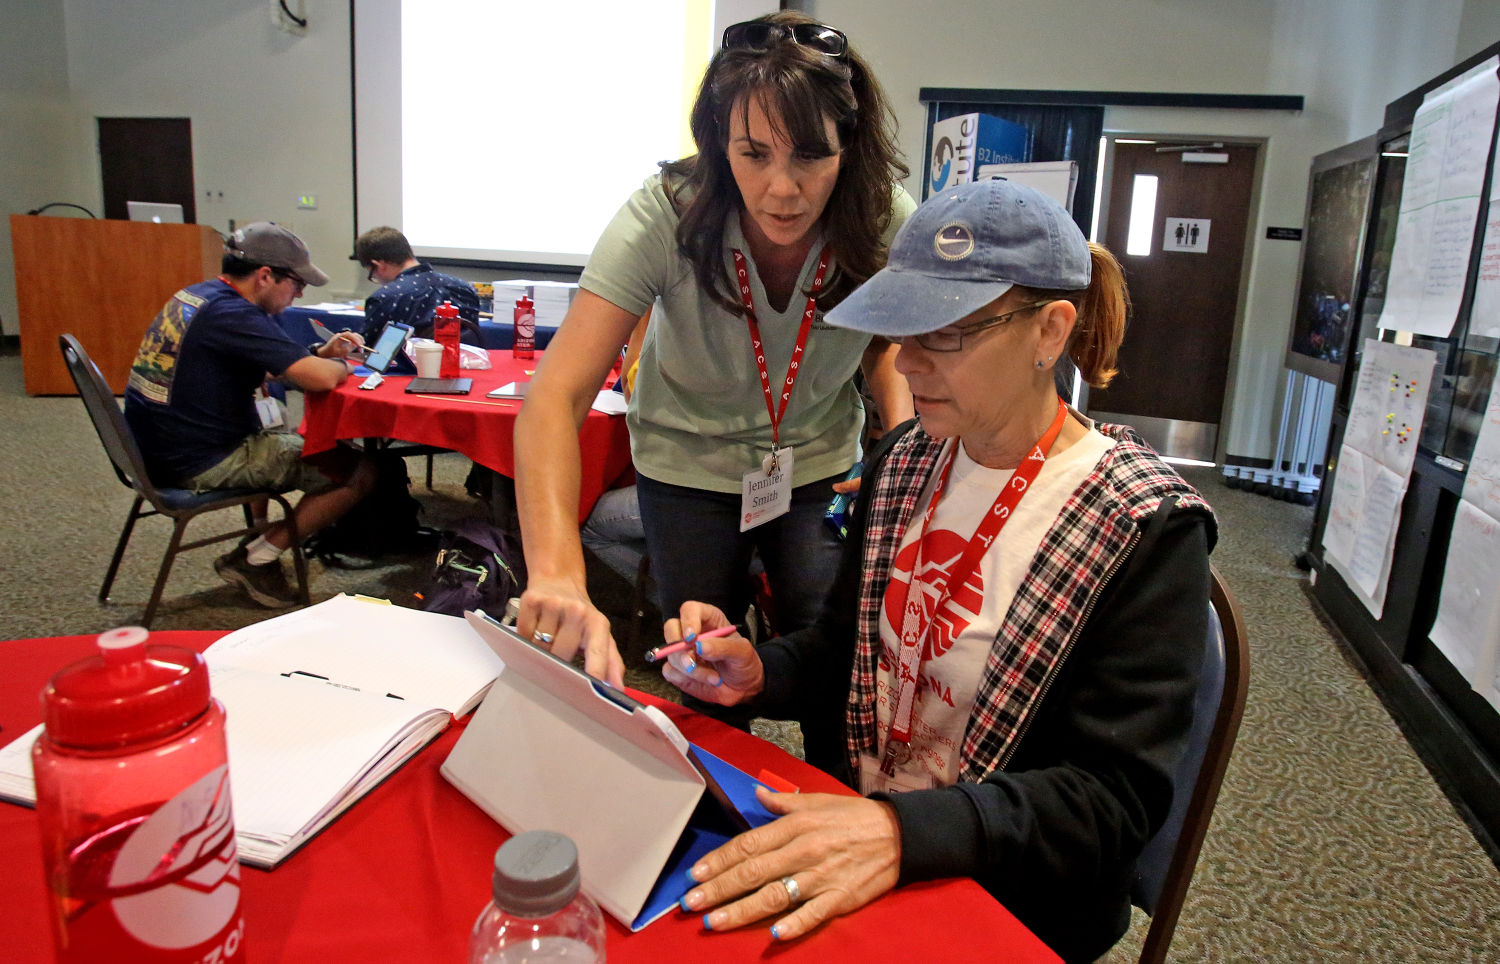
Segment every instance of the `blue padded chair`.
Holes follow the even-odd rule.
[[[197,493],[184,489],[155,487],[148,477],[142,455],[109,386],[77,339],[69,333],[59,337],[62,355],[99,438],[121,483],[135,492],[134,503],[126,520],[97,598],[106,603],[136,520],[157,514],[173,520],[174,528],[140,625],[150,627],[175,557],[181,552],[255,534],[265,527],[253,525],[250,504],[265,497],[278,503],[291,528],[294,563],[302,605],[310,603],[305,558],[300,547],[291,506],[281,493],[267,490],[233,489]],[[188,522],[202,513],[241,506],[246,524],[244,528],[186,543],[182,541]]]
[[[1217,570],[1211,567],[1210,619],[1203,667],[1187,747],[1174,775],[1174,796],[1167,820],[1139,856],[1131,890],[1132,901],[1152,917],[1139,960],[1157,964],[1165,959],[1211,817],[1242,717],[1248,686],[1248,643],[1241,611]]]

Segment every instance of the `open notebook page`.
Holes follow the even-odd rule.
[[[389,693],[420,706],[441,707],[458,716],[473,709],[505,664],[482,642],[462,618],[414,610],[341,594],[318,604],[235,631],[212,644],[204,653],[211,665],[236,665],[276,674],[299,672],[324,677],[339,684],[382,695]]]
[[[403,741],[412,727],[439,733],[447,723],[447,713],[408,702],[346,690],[316,680],[278,677],[234,667],[217,666],[210,662],[213,693],[225,703],[231,780],[237,830],[274,837],[291,838],[335,806],[368,765],[383,758],[390,747]]]

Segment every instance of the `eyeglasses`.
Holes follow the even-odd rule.
[[[367,271],[367,280],[372,283],[378,282],[379,280],[376,276],[376,265],[372,262],[364,264]]]
[[[843,32],[825,25],[813,23],[780,24],[761,21],[748,21],[729,26],[724,31],[722,38],[722,50],[742,48],[756,50],[767,50],[774,44],[790,39],[793,43],[810,48],[820,53],[836,58],[844,56],[848,49],[847,37]]]
[[[297,293],[300,294],[304,291],[307,285],[306,281],[300,277],[294,272],[283,269],[272,269],[272,273],[279,280],[291,280]]]
[[[924,349],[933,352],[957,352],[962,350],[965,336],[998,326],[1010,320],[1016,314],[1044,307],[1057,299],[1043,299],[979,321],[956,330],[942,329],[908,337]],[[899,337],[893,337],[888,339],[899,344],[906,339]]]

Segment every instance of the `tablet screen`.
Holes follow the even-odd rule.
[[[402,323],[390,322],[382,330],[373,347],[370,348],[363,364],[377,372],[385,372],[389,366],[394,355],[400,350],[411,331],[411,327]]]

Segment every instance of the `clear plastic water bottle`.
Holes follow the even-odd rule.
[[[482,911],[470,935],[468,964],[521,964],[525,962],[564,962],[578,964],[605,961],[605,927],[599,906],[579,890],[581,880],[576,845],[564,835],[550,831],[532,831],[512,837],[496,852],[492,882],[493,901]]]
[[[149,643],[146,629],[131,627],[109,631],[98,638],[99,653],[59,670],[42,694],[44,729],[33,750],[38,815],[59,961],[230,962],[244,960],[244,925],[227,762],[224,706],[211,697],[207,667],[199,653],[179,647]]]

